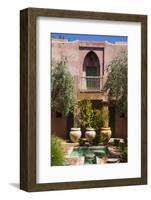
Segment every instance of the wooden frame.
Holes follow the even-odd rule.
[[[147,16],[143,15],[123,14],[78,11],[60,10],[48,9],[32,8],[28,8],[20,11],[20,188],[26,191],[36,191],[55,190],[72,189],[91,188],[95,188],[113,186],[138,185],[147,183]],[[141,50],[142,48],[141,57],[141,178],[116,179],[112,180],[98,180],[71,182],[61,183],[49,183],[37,184],[36,181],[36,17],[40,16],[51,17],[73,18],[84,19],[107,20],[116,21],[139,22],[141,23]]]

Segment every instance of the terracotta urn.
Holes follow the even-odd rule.
[[[106,142],[108,142],[111,137],[112,133],[111,128],[109,127],[102,127],[100,132],[101,136],[102,136],[106,137],[108,141]]]
[[[96,134],[96,132],[94,128],[86,128],[85,135],[86,140],[90,142],[95,138]]]
[[[74,143],[78,142],[82,134],[81,135],[81,131],[80,128],[71,128],[70,135],[70,140]]]

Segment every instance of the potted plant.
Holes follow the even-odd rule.
[[[93,122],[94,112],[92,108],[92,104],[91,101],[87,100],[83,100],[85,101],[81,101],[80,104],[80,123],[83,128],[85,128],[86,132],[85,130],[85,137],[87,141],[91,142],[95,137],[96,133],[94,128],[93,127]]]
[[[100,130],[101,137],[106,138],[106,141],[104,142],[108,142],[111,137],[112,132],[110,127],[108,126],[109,118],[109,112],[107,107],[104,107],[102,110],[102,123],[101,132]]]

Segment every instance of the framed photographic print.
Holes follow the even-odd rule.
[[[147,15],[142,15],[110,13],[32,8],[28,8],[20,11],[20,188],[26,191],[37,191],[71,189],[91,188],[147,184]]]

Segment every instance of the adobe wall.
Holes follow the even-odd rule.
[[[66,120],[67,122],[67,117],[63,116],[60,118],[56,117],[56,113],[52,113],[51,118],[51,130],[53,134],[57,134],[57,136],[58,136],[65,139],[66,137],[66,127],[67,123]]]
[[[116,112],[115,113],[115,133],[114,137],[118,138],[122,138],[126,139],[127,137],[127,125],[128,121],[127,123],[127,118],[122,118],[120,113]]]
[[[78,43],[74,42],[67,42],[63,40],[60,42],[59,40],[59,42],[54,40],[53,42],[52,40],[52,49],[51,47],[52,53],[51,52],[52,58],[52,63],[56,62],[61,60],[62,57],[67,57],[68,65],[70,73],[74,76],[77,76],[75,75],[79,74],[79,48]]]
[[[98,57],[100,64],[100,76],[107,76],[107,67],[109,64],[113,59],[113,58],[117,57],[122,50],[127,50],[127,43],[116,43],[114,44],[106,42],[78,41],[69,41],[62,39],[52,39],[52,47],[51,49],[52,63],[57,62],[59,59],[60,61],[62,57],[67,57],[69,70],[72,75],[72,76],[76,78],[76,89],[78,90],[80,89],[80,85],[81,77],[86,75],[83,69],[83,64],[85,56],[91,51],[93,51]]]

